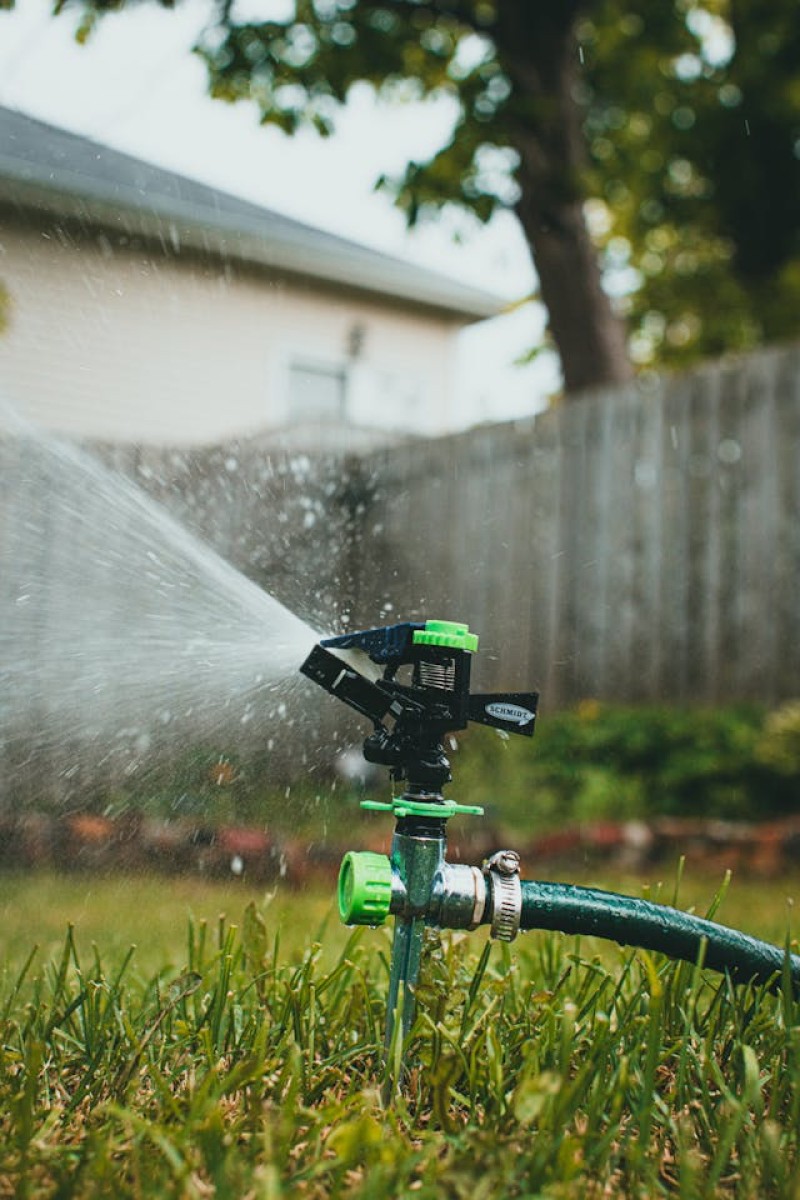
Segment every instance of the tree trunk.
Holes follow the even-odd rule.
[[[582,184],[586,158],[580,108],[576,95],[579,84],[574,26],[578,5],[562,0],[514,1],[500,4],[496,43],[514,90],[511,102],[511,140],[521,159],[518,174],[520,194],[516,209],[533,256],[542,299],[549,313],[549,329],[561,357],[565,390],[569,395],[591,387],[626,383],[632,376],[624,328],[601,284],[599,263],[583,215],[584,190]]]

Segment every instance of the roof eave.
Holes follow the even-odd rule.
[[[118,188],[113,196],[87,178],[81,178],[78,186],[66,186],[62,181],[29,177],[14,177],[7,162],[0,161],[0,199],[19,208],[39,210],[93,228],[103,228],[154,241],[176,253],[184,247],[225,260],[231,260],[266,268],[288,275],[317,280],[435,312],[459,323],[468,324],[500,315],[508,306],[503,300],[480,290],[438,279],[433,273],[420,285],[420,269],[399,260],[384,259],[380,280],[366,253],[362,262],[357,253],[366,249],[355,245],[352,258],[328,251],[324,243],[311,247],[267,239],[254,221],[243,224],[218,211],[211,220],[200,218],[195,210],[175,197],[156,196],[149,210],[142,205],[140,198]],[[390,263],[391,279],[387,279],[386,262]]]

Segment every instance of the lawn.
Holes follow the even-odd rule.
[[[9,875],[0,878],[5,970],[0,1001],[0,1196],[244,1197],[630,1197],[679,1196],[800,1197],[800,1004],[640,952],[543,933],[524,935],[509,949],[476,934],[431,937],[409,1056],[412,1069],[402,1088],[381,1055],[389,933],[343,930],[325,893],[299,894],[193,881]],[[734,881],[718,918],[782,943],[798,878],[769,883]],[[712,900],[712,880],[683,879],[679,904],[703,911]],[[649,893],[672,898],[673,883],[653,881]],[[624,890],[642,891],[641,881],[626,880]]]

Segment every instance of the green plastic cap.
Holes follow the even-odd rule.
[[[458,649],[470,652],[478,651],[478,635],[469,632],[468,625],[455,622],[436,620],[427,620],[424,630],[416,630],[413,635],[413,644],[422,645],[430,645]]]
[[[341,919],[347,925],[381,925],[389,914],[391,903],[392,877],[390,860],[386,855],[368,852],[348,852],[342,861],[338,882],[338,902]]]

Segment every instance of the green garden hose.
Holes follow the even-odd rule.
[[[787,956],[780,948],[738,931],[664,905],[601,890],[562,883],[523,881],[520,930],[544,929],[603,938],[620,944],[658,952],[676,959],[696,964],[702,952],[704,967],[728,974],[734,981],[781,984]],[[789,954],[788,967],[793,987],[800,993],[800,955]]]

